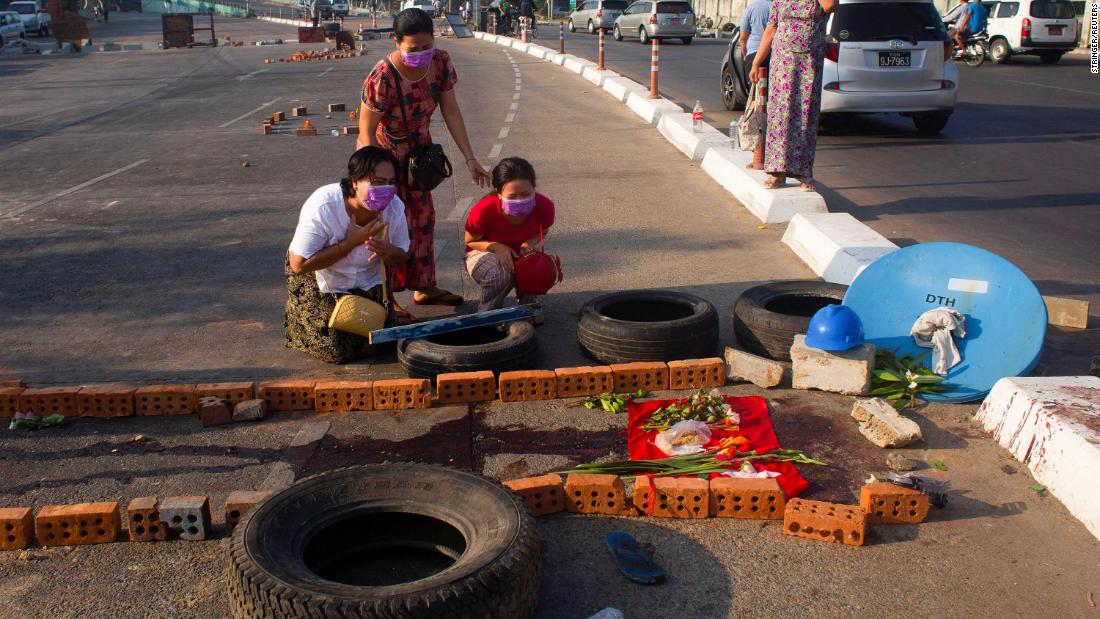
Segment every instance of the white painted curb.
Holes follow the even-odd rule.
[[[540,59],[545,59],[547,55],[553,53],[550,49],[542,46],[536,45],[530,45],[527,51],[528,54]]]
[[[997,382],[974,416],[996,440],[1029,468],[1036,479],[1096,536],[1100,538],[1100,453],[1100,378],[1091,376],[1074,377],[1048,377],[1004,378]]]
[[[597,65],[591,62],[568,54],[564,62],[564,68],[580,75],[583,73],[586,68],[590,68],[594,69]]]
[[[602,88],[612,96],[621,102],[626,101],[631,92],[641,92],[647,95],[649,91],[640,84],[622,76],[618,77],[605,79]]]
[[[818,275],[828,282],[848,285],[870,264],[879,258],[898,249],[896,245],[847,213],[800,213],[792,218],[782,238],[783,242]]]
[[[650,99],[646,92],[631,91],[627,96],[626,103],[628,107],[649,124],[656,124],[664,114],[675,114],[682,113],[683,109],[678,105],[664,98]]]
[[[702,160],[707,151],[713,148],[729,147],[729,138],[709,125],[704,124],[701,132],[695,133],[693,129],[693,115],[689,113],[672,113],[662,115],[657,126],[659,132],[671,143],[689,158],[696,161]]]
[[[701,168],[741,202],[755,216],[766,224],[788,222],[799,213],[827,213],[825,202],[818,193],[801,191],[797,185],[788,184],[784,189],[765,189],[762,184],[766,176],[763,172],[744,168],[752,161],[752,153],[728,148],[711,148],[703,158]]]
[[[474,38],[481,40],[485,40],[485,33],[480,31],[474,31],[473,34]]]
[[[524,43],[517,39],[511,41],[511,47],[518,50],[523,52],[527,52],[528,48],[530,47],[530,43]]]
[[[615,72],[606,69],[602,71],[595,67],[588,67],[582,72],[582,76],[590,82],[599,87],[601,87],[606,79],[620,76]]]

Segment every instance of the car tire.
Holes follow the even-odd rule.
[[[639,42],[644,45],[650,43],[650,38],[647,31],[644,26],[639,28]]]
[[[1040,54],[1040,59],[1042,63],[1047,64],[1057,64],[1063,56],[1063,52],[1044,52]]]
[[[305,617],[425,618],[452,617],[534,617],[541,569],[541,543],[538,528],[524,500],[498,483],[469,472],[422,464],[400,463],[357,466],[333,470],[304,479],[259,503],[235,529],[230,543],[228,567],[229,615],[234,618]]]
[[[622,34],[618,25],[616,23],[613,30],[613,38],[617,41],[621,42],[624,38]]]
[[[487,370],[497,372],[532,368],[538,348],[538,342],[535,329],[529,321],[516,321],[506,325],[484,327],[423,338],[400,340],[397,345],[397,357],[400,365],[410,377],[423,378],[433,378],[442,373],[483,371]]]
[[[735,303],[733,314],[734,330],[741,349],[773,360],[790,361],[790,350],[796,335],[807,333],[811,316],[821,307],[842,302],[847,286],[810,280],[778,282],[753,287],[745,291]]]
[[[591,35],[592,35],[596,34],[596,30],[594,26],[594,23],[590,20],[589,19],[587,26],[587,32]]]
[[[572,33],[576,33],[576,28],[574,23],[572,19],[570,19],[568,23],[568,30]]]
[[[684,45],[691,45],[693,41],[693,37],[682,37],[681,40],[682,41]]]
[[[582,308],[578,324],[578,343],[583,353],[603,363],[627,363],[637,361],[667,361],[671,360],[714,357],[718,342],[719,320],[715,308],[708,301],[696,296],[679,292],[656,290],[637,290],[606,294],[590,301]]]
[[[929,135],[937,134],[945,128],[951,114],[950,112],[941,112],[939,113],[915,114],[912,118],[915,126],[919,133]]]
[[[737,78],[731,71],[728,63],[722,68],[721,79],[721,86],[723,102],[725,107],[728,111],[733,111],[742,110],[747,102],[747,93],[742,92],[742,86]]]
[[[1005,64],[1011,61],[1012,53],[1011,48],[1006,40],[1002,38],[998,38],[990,43],[989,55],[992,61],[996,64]]]

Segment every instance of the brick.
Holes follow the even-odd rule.
[[[191,541],[201,541],[207,538],[211,530],[211,522],[208,497],[202,496],[182,496],[178,497],[167,497],[160,503],[159,512],[161,520],[166,523],[172,533],[176,534],[181,539]]]
[[[264,419],[267,415],[267,401],[262,399],[254,399],[240,402],[234,406],[232,416],[233,422],[241,422],[258,421]]]
[[[359,135],[359,126],[343,126],[342,131],[343,135]]]
[[[556,474],[548,474],[542,476],[526,478],[504,482],[504,485],[522,497],[533,515],[536,517],[565,511],[564,488],[561,476]]]
[[[783,519],[786,501],[786,497],[776,480],[772,478],[763,479],[721,477],[710,480],[711,516],[753,519]]]
[[[785,509],[784,526],[784,533],[788,535],[829,542],[860,546],[864,543],[866,531],[866,514],[861,507],[795,498],[788,501]]]
[[[273,125],[266,123],[261,124],[262,134],[265,135],[269,135],[273,134]]]
[[[497,387],[496,378],[492,371],[480,371],[476,372],[467,372],[439,374],[436,381],[436,397],[439,402],[448,404],[490,401],[496,398]]]
[[[860,505],[867,514],[868,522],[872,524],[915,524],[923,522],[927,517],[930,507],[929,497],[917,490],[883,482],[877,482],[863,485],[860,492]]]
[[[616,393],[627,393],[642,390],[649,392],[669,390],[669,373],[667,364],[663,362],[638,362],[625,364],[611,364]]]
[[[33,412],[40,417],[51,414],[61,414],[67,416],[77,416],[79,411],[77,395],[81,387],[52,387],[50,388],[28,388],[21,393],[19,405],[21,412]]]
[[[275,122],[281,122],[286,120],[286,116],[285,112],[279,111],[273,113],[272,117]]]
[[[341,103],[337,104],[328,104],[327,109],[328,113],[336,112],[340,112],[345,111],[345,104]]]
[[[431,384],[429,379],[390,379],[375,381],[373,390],[374,404],[376,410],[393,410],[426,409],[431,407]]]
[[[569,474],[565,480],[566,511],[577,513],[613,515],[620,515],[628,508],[624,483],[618,476],[599,474]]]
[[[132,499],[127,508],[127,525],[129,540],[133,542],[140,542],[163,541],[167,539],[169,533],[167,524],[161,521],[156,497],[141,497]]]
[[[557,398],[557,378],[555,372],[544,370],[529,370],[523,371],[502,372],[499,377],[499,399],[504,402],[547,400]]]
[[[186,415],[193,414],[197,408],[197,400],[193,385],[179,384],[165,384],[140,387],[134,392],[135,410],[138,415],[143,416],[176,415]]]
[[[725,366],[723,360],[719,358],[705,358],[707,359],[676,360],[668,362],[669,380],[669,388],[674,390],[713,388],[720,387],[725,384]]]
[[[860,395],[870,390],[875,358],[875,344],[867,343],[848,351],[827,351],[811,348],[805,345],[805,335],[796,335],[791,349],[792,365],[792,386],[797,389],[814,389],[851,395]]]
[[[199,408],[199,416],[203,427],[208,427],[233,423],[232,414],[226,402],[219,398],[211,396],[201,398]]]
[[[106,385],[93,387],[82,387],[77,394],[78,407],[80,416],[105,418],[133,416],[135,412],[134,399],[135,388],[118,385]]]
[[[696,477],[675,478],[667,477],[652,478],[652,485],[649,479],[639,475],[635,479],[633,503],[643,514],[666,518],[699,519],[710,517],[710,496],[708,482]],[[656,494],[656,503],[651,506],[652,494]]]
[[[315,407],[318,412],[337,412],[366,411],[373,410],[373,381],[324,381],[316,383],[314,390]]]
[[[225,513],[225,521],[229,532],[232,532],[250,510],[274,492],[269,490],[267,491],[234,491],[226,498]]]
[[[597,395],[614,391],[614,379],[612,370],[610,366],[584,366],[569,368],[559,368],[555,370],[557,385],[557,393],[559,398],[568,398],[582,396]]]
[[[316,136],[317,132],[315,128],[297,128],[296,131],[296,137],[305,137]]]
[[[1059,326],[1082,329],[1086,329],[1088,325],[1089,301],[1047,296],[1042,296],[1047,310],[1049,324]]]
[[[750,382],[762,388],[777,387],[782,381],[786,368],[784,363],[733,348],[727,347],[724,354],[726,369],[726,379],[735,382]]]
[[[20,412],[20,396],[26,389],[19,387],[0,387],[0,418],[9,418],[14,417],[15,413]]]
[[[42,546],[60,546],[108,543],[117,541],[121,528],[121,520],[117,501],[68,505],[49,505],[40,509],[35,519],[37,539]]]
[[[223,399],[231,409],[239,403],[248,400],[255,399],[255,384],[251,382],[227,382],[225,383],[207,383],[195,385],[195,394],[197,398],[208,397],[215,397]]]
[[[27,386],[25,382],[21,379],[5,379],[0,381],[0,387],[11,387],[26,388]]]
[[[314,381],[295,380],[264,381],[259,384],[258,394],[260,399],[266,400],[268,411],[301,411],[314,409]]]
[[[22,549],[30,546],[34,536],[34,520],[32,510],[28,508],[0,508],[0,551]]]
[[[308,114],[307,107],[293,107],[291,110],[291,115],[294,117],[299,117],[304,116]]]
[[[916,422],[901,415],[888,401],[881,398],[856,400],[850,415],[860,423],[859,430],[866,438],[879,447],[902,447],[922,439],[922,433]]]

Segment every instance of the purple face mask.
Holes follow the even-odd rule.
[[[502,199],[502,208],[504,213],[510,216],[518,217],[527,216],[534,210],[535,204],[535,196],[533,195],[527,198],[514,200]]]
[[[396,193],[396,188],[392,185],[381,185],[379,186],[369,186],[367,190],[367,196],[364,202],[367,208],[374,212],[383,211],[390,203],[393,199]]]
[[[431,48],[427,50],[416,52],[401,52],[402,59],[405,65],[413,69],[422,69],[428,66],[435,54],[435,48]]]

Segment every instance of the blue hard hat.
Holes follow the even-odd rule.
[[[864,343],[864,333],[862,323],[858,315],[850,308],[845,305],[827,305],[816,312],[810,321],[805,341],[806,346],[813,348],[830,351],[840,351],[852,349]]]

